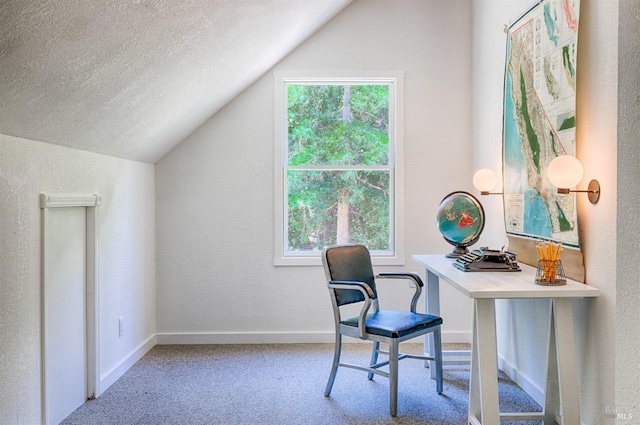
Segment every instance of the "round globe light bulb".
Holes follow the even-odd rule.
[[[547,176],[549,180],[555,187],[567,189],[574,187],[582,180],[584,171],[582,164],[577,158],[569,155],[562,155],[552,160],[547,167]]]
[[[495,172],[488,168],[484,168],[479,170],[474,174],[473,179],[473,184],[477,190],[484,194],[494,189],[497,183],[497,176]]]

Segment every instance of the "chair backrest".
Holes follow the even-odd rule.
[[[371,289],[376,299],[377,293],[375,283],[375,279],[369,251],[364,245],[339,245],[328,247],[323,250],[322,257],[323,264],[327,281],[334,281],[338,280],[347,281],[358,281],[366,283]],[[335,299],[338,306],[363,301],[365,297],[357,290],[351,290],[335,289]]]

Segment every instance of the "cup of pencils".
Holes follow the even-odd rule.
[[[551,241],[544,241],[536,244],[536,248],[539,256],[539,260],[537,266],[537,270],[535,283],[540,285],[553,286],[566,285],[566,280],[562,264],[560,257],[563,249],[562,244]]]

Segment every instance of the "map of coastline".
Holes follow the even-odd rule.
[[[575,195],[561,195],[546,179],[546,169],[551,160],[560,155],[575,155],[575,89],[578,16],[579,0],[543,0],[512,25],[508,31],[504,110],[503,157],[505,180],[505,220],[507,233],[519,236],[557,240],[568,246],[578,247],[578,233]]]

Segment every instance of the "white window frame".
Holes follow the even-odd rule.
[[[403,165],[403,104],[404,73],[400,71],[386,71],[376,72],[368,71],[346,72],[327,71],[323,72],[302,72],[274,71],[274,145],[275,159],[274,163],[275,205],[274,266],[298,266],[321,265],[320,253],[315,251],[306,253],[285,251],[288,245],[285,240],[287,224],[286,208],[287,196],[286,179],[288,167],[287,158],[288,141],[287,136],[287,84],[384,84],[389,85],[390,114],[389,118],[391,131],[389,135],[390,153],[389,162],[391,185],[391,221],[391,248],[389,252],[371,251],[373,265],[404,265],[404,251],[403,176],[404,172]]]

